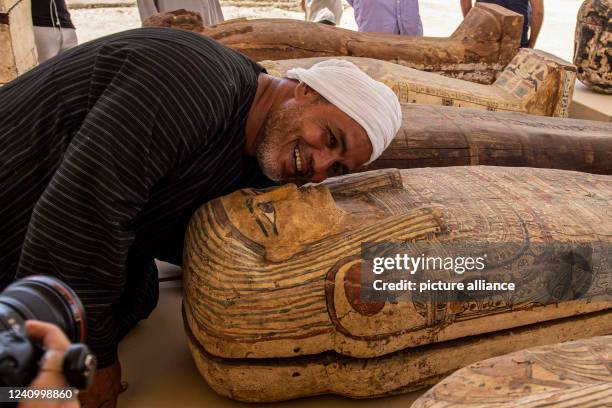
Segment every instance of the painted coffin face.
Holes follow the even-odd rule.
[[[347,214],[336,206],[328,189],[324,187],[306,187],[299,189],[293,184],[288,184],[281,187],[265,191],[249,189],[241,190],[222,198],[222,205],[227,214],[229,224],[243,235],[245,239],[251,241],[264,248],[264,259],[271,262],[278,262],[290,259],[303,249],[307,245],[323,237],[331,235],[343,229],[347,219]]]

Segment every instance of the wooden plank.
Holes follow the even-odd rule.
[[[37,65],[37,56],[34,39],[30,2],[26,0],[22,0],[10,6],[12,7],[6,12],[0,12],[0,56],[0,84],[6,83]],[[5,8],[11,4],[4,3]]]

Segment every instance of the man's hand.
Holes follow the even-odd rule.
[[[54,352],[65,353],[71,343],[58,326],[38,321],[27,321],[25,325],[25,330],[30,339],[42,345],[45,350],[53,350]],[[67,384],[62,372],[58,371],[40,371],[37,376],[30,385],[31,388],[39,388],[44,389],[66,387]],[[20,403],[18,408],[80,408],[77,399],[69,401],[37,401]]]
[[[110,366],[96,371],[92,385],[85,391],[79,393],[79,398],[82,408],[115,408],[117,403],[117,399],[120,393],[126,389],[121,382],[121,367],[118,361]]]

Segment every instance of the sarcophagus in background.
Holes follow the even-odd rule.
[[[578,79],[587,86],[598,92],[612,94],[612,0],[586,0],[582,5],[578,13],[575,34],[574,63],[578,69]]]
[[[490,112],[472,109],[411,104],[404,104],[402,108],[402,127],[390,145],[376,161],[360,170],[395,168],[441,167],[463,165],[494,165],[499,166],[551,168],[612,175],[612,124],[606,122],[553,118],[509,112]]]
[[[421,37],[359,32],[308,22],[286,19],[231,20],[215,26],[202,27],[192,14],[183,10],[154,16],[144,22],[144,26],[178,27],[202,33],[244,54],[257,61],[336,56],[346,56],[365,57],[389,61],[421,70],[489,85],[518,52],[522,30],[522,16],[497,5],[480,3],[476,5],[453,34],[447,38]]]
[[[603,336],[582,340],[532,348],[475,363],[456,372],[435,386],[413,404],[410,408],[446,408],[451,406],[457,408],[486,408],[564,406],[597,407],[612,406],[612,371],[609,366],[612,362],[612,336]]]
[[[373,78],[387,84],[398,96],[400,102],[476,108],[494,111],[514,111],[547,116],[568,117],[568,105],[571,101],[576,77],[575,66],[545,52],[529,49],[521,49],[492,85],[483,85],[446,77],[375,59],[354,57],[335,57],[351,61]],[[272,61],[260,62],[272,76],[284,77],[289,69],[298,67],[307,68],[329,57]]]
[[[37,64],[37,54],[35,48],[30,1],[26,0],[0,0],[0,85],[8,82],[32,68]]]
[[[355,397],[370,397],[409,391],[428,385],[455,370],[473,362],[531,346],[606,334],[612,331],[610,287],[612,283],[612,220],[609,215],[612,192],[611,177],[559,170],[478,166],[400,170],[391,169],[346,176],[318,185],[297,189],[293,184],[263,191],[245,189],[209,202],[196,212],[187,231],[184,256],[184,313],[191,349],[200,372],[217,392],[244,401],[272,401],[330,392]],[[371,299],[373,279],[395,279],[398,275],[374,275],[372,253],[393,257],[401,252],[425,259],[461,254],[484,258],[485,268],[478,271],[436,267],[399,275],[421,284],[432,281],[473,283],[477,281],[515,283],[515,290],[458,293],[451,290],[417,292],[410,290],[376,292]]]

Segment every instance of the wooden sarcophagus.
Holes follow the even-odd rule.
[[[388,85],[397,95],[401,103],[415,103],[433,105],[465,107],[495,111],[513,111],[546,116],[567,117],[576,78],[575,67],[571,64],[545,52],[526,48],[520,50],[492,85],[477,84],[422,71],[385,61],[356,57],[335,57],[351,61],[371,77]],[[321,61],[332,57],[284,60],[260,62],[272,76],[283,77],[292,67],[308,68]]]
[[[612,175],[612,124],[604,122],[569,119],[552,118],[509,112],[491,112],[473,109],[412,104],[403,104],[402,109],[402,125],[394,140],[378,159],[360,170],[395,168],[441,167],[465,165],[484,165],[549,168]]]
[[[596,91],[608,94],[612,94],[612,0],[586,0],[579,9],[575,31],[574,62],[578,70],[578,79],[587,86]]]
[[[435,386],[413,404],[410,408],[497,408],[524,407],[528,408],[543,407],[608,407],[612,405],[612,336],[602,336],[582,340],[532,348],[474,363],[456,372]]]
[[[263,191],[244,189],[205,204],[193,216],[186,236],[184,254],[184,318],[192,354],[203,377],[219,394],[245,401],[274,401],[325,393],[335,393],[357,398],[374,397],[420,389],[475,361],[530,347],[611,333],[612,244],[612,180],[609,176],[545,169],[475,166],[400,170],[390,169],[344,176],[316,186],[298,188],[291,184]],[[401,253],[425,259],[471,254],[486,259],[484,269],[461,271],[439,265],[410,274],[375,275],[376,253],[391,257]],[[373,293],[379,279],[405,286]],[[435,290],[429,282],[453,284],[455,289]],[[514,283],[514,289],[491,289],[488,285]],[[420,290],[411,290],[398,276],[414,281]],[[481,282],[484,292],[468,292]],[[460,282],[467,285],[468,291],[457,291]]]
[[[411,36],[358,32],[315,23],[288,19],[242,19],[230,20],[214,26],[203,27],[192,13],[183,10],[155,15],[143,22],[143,26],[177,27],[202,33],[246,55],[256,61],[335,56],[346,56],[365,57],[388,61],[413,68],[479,83],[491,84],[519,50],[523,16],[496,5],[480,3],[473,8],[453,34],[446,38]]]

